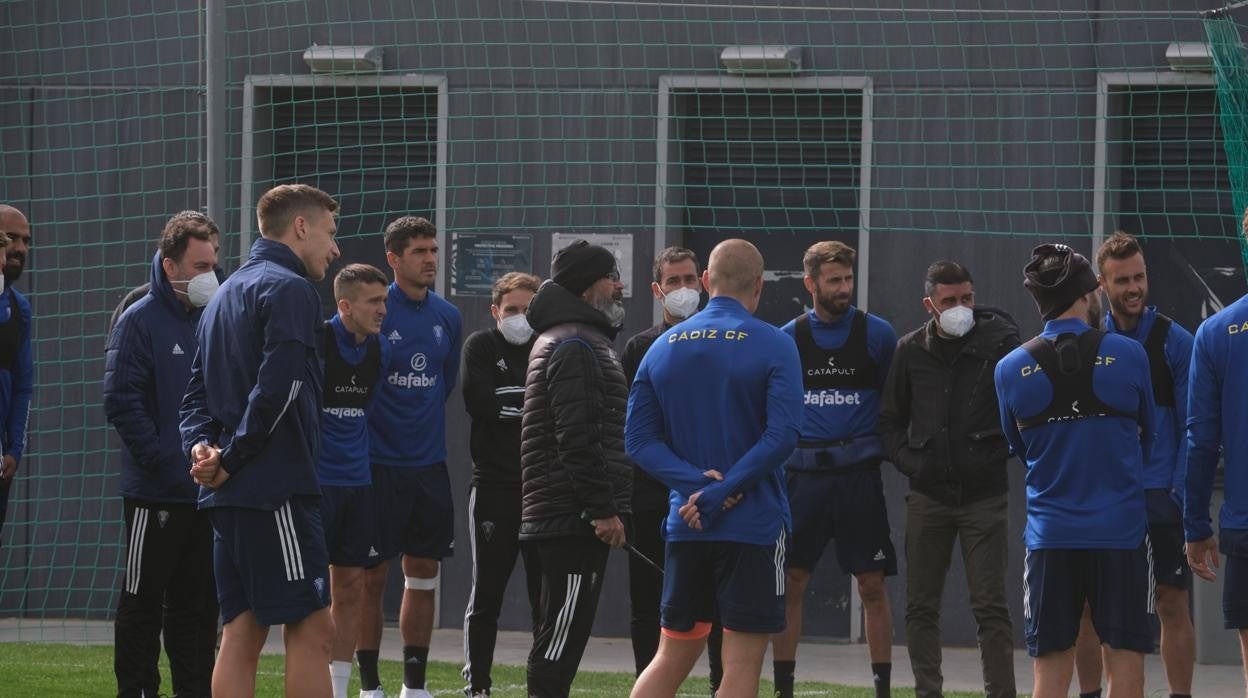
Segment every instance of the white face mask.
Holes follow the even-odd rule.
[[[666,311],[675,318],[684,319],[690,317],[697,311],[700,300],[700,295],[697,290],[686,287],[682,287],[664,295],[663,304]]]
[[[533,335],[533,331],[527,320],[526,315],[516,314],[501,319],[497,324],[498,328],[504,337],[506,341],[514,345],[525,345]]]
[[[220,287],[215,271],[208,271],[191,278],[187,284],[186,294],[191,305],[195,307],[205,307]]]
[[[956,306],[940,313],[938,317],[938,323],[942,332],[951,337],[962,337],[970,331],[975,322],[972,308],[964,306]]]

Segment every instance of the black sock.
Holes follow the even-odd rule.
[[[890,695],[891,673],[891,662],[889,663],[871,663],[876,698],[886,698]]]
[[[425,688],[427,662],[429,647],[403,646],[404,662],[404,686],[413,689],[421,689]]]
[[[1098,687],[1098,688],[1093,691],[1088,692],[1084,693],[1080,693],[1080,698],[1102,698],[1102,689]]]
[[[1191,698],[1191,694],[1170,693],[1170,698]]]
[[[792,698],[794,690],[795,660],[791,661],[773,661],[773,669],[774,681],[776,692],[775,694],[777,698]]]
[[[378,666],[379,650],[357,650],[356,655],[359,668],[361,686],[361,690],[368,691],[380,688],[380,680],[378,672]]]

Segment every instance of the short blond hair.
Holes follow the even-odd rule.
[[[833,263],[839,263],[852,268],[856,260],[856,253],[854,249],[841,242],[832,240],[817,242],[809,247],[806,251],[803,258],[804,271],[807,276],[815,277],[824,264]]]
[[[536,275],[520,272],[509,272],[496,280],[492,287],[492,305],[499,306],[504,295],[516,290],[527,290],[536,294],[540,285],[541,281]]]

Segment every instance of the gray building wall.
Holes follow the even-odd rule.
[[[634,236],[634,294],[623,339],[651,324],[653,307],[645,290],[654,231],[657,85],[662,75],[720,75],[719,50],[726,45],[781,44],[801,46],[807,75],[866,76],[873,80],[874,101],[869,273],[870,308],[904,333],[922,322],[921,279],[928,262],[952,256],[975,270],[980,299],[1012,310],[1030,334],[1040,327],[1018,272],[1036,242],[1057,239],[1090,249],[1097,75],[1101,71],[1163,71],[1166,43],[1204,40],[1195,11],[1168,13],[1165,0],[1132,3],[1037,0],[1029,11],[954,11],[962,4],[943,0],[909,11],[809,9],[681,5],[666,7],[521,1],[314,3],[227,2],[229,214],[221,224],[232,268],[237,265],[240,216],[254,201],[240,199],[244,79],[250,75],[308,73],[299,55],[312,43],[382,45],[387,73],[445,74],[448,82],[447,207],[442,230],[535,234],[536,273],[546,273],[551,231],[626,232]],[[108,617],[115,602],[123,540],[115,479],[117,439],[102,417],[99,390],[107,316],[124,291],[145,280],[154,238],[170,213],[204,205],[199,3],[170,0],[93,3],[52,0],[0,5],[0,199],[26,210],[35,235],[30,272],[19,285],[34,298],[38,385],[29,446],[0,552],[0,614]],[[469,466],[466,416],[458,394],[448,405],[451,464],[459,523],[460,552],[444,566],[441,625],[456,626],[466,603],[470,565],[463,522]],[[626,566],[614,553],[595,632],[627,635]],[[958,559],[946,590],[946,641],[975,643]],[[1011,461],[1011,581],[1021,577],[1022,468]],[[381,249],[380,230],[360,228],[362,213],[345,210],[341,227],[356,249]],[[902,544],[905,482],[885,466],[895,543]],[[488,299],[456,297],[468,333],[488,324]],[[526,628],[523,594],[512,589],[502,626]],[[898,639],[904,635],[904,584],[889,582]],[[845,599],[816,598],[808,627],[819,628],[820,602],[829,610]],[[1157,298],[1168,313],[1198,299]],[[772,269],[799,269],[797,257],[769,262]],[[830,559],[819,574],[837,575]],[[1018,597],[1012,615],[1021,627]]]

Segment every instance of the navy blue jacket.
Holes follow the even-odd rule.
[[[30,302],[15,288],[7,286],[0,295],[0,323],[7,323],[11,321],[12,302],[15,301],[20,315],[20,342],[17,354],[12,360],[11,367],[8,359],[0,362],[0,451],[20,462],[26,445],[28,418],[33,391],[34,373],[32,345],[32,314]]]
[[[193,504],[196,500],[198,488],[188,473],[190,463],[182,449],[178,413],[190,375],[192,361],[198,348],[195,330],[201,310],[189,309],[180,302],[163,272],[161,254],[157,251],[152,260],[149,292],[123,313],[109,335],[106,346],[103,402],[107,418],[122,438],[120,495],[153,502]]]
[[[320,448],[320,416],[323,380],[321,365],[322,323],[318,293],[306,276],[305,266],[286,245],[263,237],[254,243],[248,260],[222,286],[205,309],[198,327],[200,350],[195,359],[181,411],[182,446],[188,457],[194,445],[203,442],[221,447],[221,465],[231,476],[217,491],[201,487],[199,508],[222,506],[275,510],[292,496],[320,494],[316,471]]]

